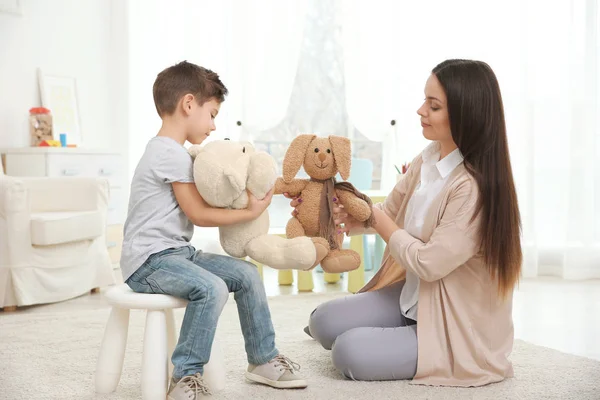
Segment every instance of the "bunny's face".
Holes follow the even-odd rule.
[[[325,180],[333,177],[339,172],[343,180],[348,179],[351,165],[351,144],[348,138],[332,135],[327,138],[319,137],[312,134],[303,134],[296,137],[292,142],[286,153],[283,163],[283,178],[284,182],[288,183],[292,181],[302,165],[311,178],[319,180]]]
[[[303,165],[304,169],[308,175],[315,179],[324,180],[335,176],[338,171],[334,156],[333,150],[330,142],[328,138],[324,138],[316,137],[309,145],[306,151]]]

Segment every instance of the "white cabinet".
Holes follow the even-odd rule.
[[[122,237],[122,228],[126,215],[126,205],[124,163],[120,154],[106,150],[48,147],[27,147],[25,148],[8,148],[0,149],[0,153],[6,175],[14,176],[61,177],[70,176],[93,177],[99,177],[107,179],[110,184],[110,195],[108,211],[107,245],[114,263],[118,262]]]

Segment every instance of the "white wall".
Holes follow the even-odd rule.
[[[128,137],[129,177],[131,177],[148,141],[156,135],[161,126],[161,121],[155,109],[152,92],[153,83],[158,73],[165,68],[184,59],[184,46],[185,42],[183,21],[185,11],[181,0],[169,2],[153,0],[146,1],[140,0],[131,0],[127,11],[129,49],[128,54],[128,75],[129,106]]]
[[[109,54],[108,70],[109,78],[110,117],[112,121],[112,142],[109,147],[119,152],[123,158],[124,171],[121,172],[126,179],[125,198],[128,199],[130,176],[127,168],[129,157],[128,151],[129,147],[130,95],[129,84],[130,79],[129,68],[129,50],[130,46],[129,39],[129,1],[121,0],[111,0],[110,13]]]
[[[109,75],[111,15],[111,1],[103,0],[21,0],[22,15],[0,14],[0,147],[17,147],[30,145],[27,121],[29,107],[40,106],[40,100],[36,69],[40,68],[46,73],[76,78],[83,146],[87,147],[106,148],[113,147],[118,137],[114,129],[111,93],[111,79]]]
[[[149,139],[156,134],[162,124],[156,112],[152,95],[152,87],[157,74],[165,68],[184,60],[195,63],[213,70],[219,74],[224,83],[232,92],[222,106],[216,122],[217,128],[214,138],[230,137],[235,139],[239,133],[235,121],[240,118],[238,113],[230,113],[238,91],[234,89],[238,82],[228,57],[227,46],[231,24],[230,16],[232,1],[216,2],[212,0],[112,0],[127,4],[128,78],[126,82],[129,93],[128,136],[127,150],[129,175],[131,177]]]

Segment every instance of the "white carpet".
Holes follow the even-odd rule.
[[[516,377],[501,383],[474,389],[441,388],[410,385],[406,382],[354,382],[343,379],[332,366],[329,354],[301,331],[309,314],[316,305],[336,296],[316,294],[277,297],[269,299],[277,336],[277,344],[280,351],[302,365],[302,373],[309,379],[309,388],[298,391],[281,391],[246,382],[242,376],[246,363],[235,303],[231,298],[225,309],[217,333],[224,349],[228,370],[228,387],[217,395],[215,399],[411,399],[453,400],[472,399],[561,399],[600,399],[600,362],[517,341],[512,356]],[[93,377],[98,349],[109,312],[108,308],[91,310],[37,314],[21,313],[0,315],[0,399],[12,400],[33,399],[51,400],[90,399],[137,399],[141,397],[139,386],[144,317],[144,312],[132,312],[128,346],[121,383],[114,394],[97,396],[94,392]],[[176,317],[180,321],[184,310],[177,310]]]

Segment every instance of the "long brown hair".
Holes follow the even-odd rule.
[[[480,194],[475,214],[481,217],[480,235],[483,257],[493,278],[497,278],[499,293],[504,297],[510,293],[520,279],[522,260],[521,237],[521,221],[509,153],[502,97],[496,76],[488,64],[479,61],[463,60],[446,60],[435,67],[432,72],[440,82],[446,94],[450,126],[453,139],[463,156],[466,169],[477,181]]]

